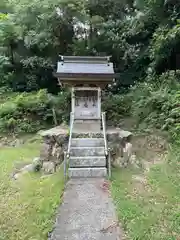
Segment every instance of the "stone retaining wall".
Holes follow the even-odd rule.
[[[68,127],[60,126],[53,128],[46,131],[43,131],[39,132],[39,133],[43,139],[43,143],[41,147],[40,154],[40,160],[42,164],[42,167],[45,172],[52,172],[56,171],[56,166],[60,165],[63,162],[64,158],[64,151],[67,151],[68,142],[69,138],[69,132]],[[128,141],[130,141],[130,137],[132,136],[132,133],[118,129],[107,129],[107,137],[108,147],[110,148],[111,154],[112,164],[116,163],[119,158],[121,157],[121,161],[123,161],[123,148]],[[72,137],[77,138],[103,138],[103,133],[84,133],[74,132]]]
[[[40,131],[39,133],[43,139],[43,141],[40,152],[40,160],[42,163],[42,167],[45,173],[46,172],[52,172],[56,171],[56,167],[62,163],[64,159],[64,151],[68,150],[67,149],[68,141],[69,138],[68,133],[68,128],[58,127],[47,130],[47,131]]]

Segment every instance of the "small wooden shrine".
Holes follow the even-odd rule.
[[[111,63],[109,57],[102,57],[80,56],[61,56],[60,60],[57,66],[57,71],[55,75],[61,85],[68,86],[71,90],[71,111],[74,117],[75,128],[78,128],[79,125],[82,131],[83,125],[86,131],[90,131],[88,130],[98,131],[100,130],[101,114],[101,92],[107,85],[113,81],[115,74],[114,75],[113,63]]]

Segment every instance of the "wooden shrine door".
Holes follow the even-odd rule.
[[[74,115],[75,119],[96,119],[100,118],[101,114],[101,112],[100,107],[101,109],[100,102],[100,89],[98,88],[74,88],[73,90],[72,109],[73,113],[74,111]]]

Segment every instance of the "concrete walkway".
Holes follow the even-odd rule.
[[[66,190],[65,190],[63,202],[58,211],[55,227],[51,235],[50,240],[122,240],[121,232],[118,226],[113,203],[107,192],[101,187],[104,181],[103,179],[87,179],[71,179],[67,184]]]

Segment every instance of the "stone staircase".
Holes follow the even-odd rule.
[[[83,177],[103,177],[107,176],[107,171],[104,140],[103,136],[99,135],[94,137],[85,136],[87,137],[72,137],[71,142],[70,156],[69,163],[68,174],[70,178]]]

